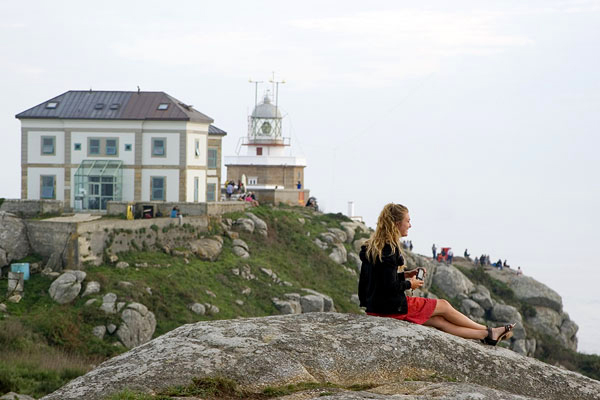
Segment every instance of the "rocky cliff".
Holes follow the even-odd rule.
[[[43,400],[101,399],[127,388],[142,392],[150,393],[175,385],[188,385],[193,378],[222,377],[234,380],[245,390],[259,393],[265,388],[305,382],[330,383],[345,387],[357,384],[369,384],[369,391],[349,393],[340,388],[330,398],[361,398],[448,399],[452,398],[491,399],[600,399],[600,382],[541,362],[506,349],[483,345],[478,342],[463,339],[426,327],[390,319],[337,313],[311,313],[305,314],[207,322],[185,325],[105,362],[89,373],[72,381]],[[318,398],[318,394],[303,398]]]

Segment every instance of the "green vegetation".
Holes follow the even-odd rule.
[[[178,397],[183,396],[197,396],[207,400],[220,399],[226,399],[230,400],[245,399],[265,400],[267,399],[290,395],[294,393],[310,390],[323,390],[320,396],[330,395],[342,390],[359,391],[370,389],[375,386],[368,384],[354,385],[347,387],[326,382],[325,383],[315,382],[304,382],[276,387],[267,387],[260,393],[256,393],[243,390],[232,380],[220,377],[209,377],[207,378],[197,378],[192,380],[192,384],[185,386],[175,386],[160,391],[155,395],[134,392],[127,389],[119,393],[109,397],[105,400],[174,400],[174,396]]]
[[[331,227],[342,228],[338,223],[346,218],[336,214],[314,214],[301,208],[273,208],[264,206],[251,210],[269,224],[269,236],[241,233],[239,237],[249,245],[251,255],[250,259],[242,259],[231,253],[232,240],[224,236],[223,251],[216,261],[210,262],[191,257],[188,265],[182,257],[175,257],[151,250],[119,254],[119,259],[130,264],[128,269],[116,269],[113,265],[87,266],[85,283],[98,280],[102,288],[100,293],[83,298],[79,297],[70,304],[60,306],[50,298],[48,292],[52,279],[39,274],[32,275],[25,285],[25,295],[19,304],[7,303],[8,316],[2,319],[0,313],[0,332],[4,333],[0,341],[0,388],[39,397],[52,391],[106,359],[126,351],[114,335],[106,335],[102,341],[92,334],[92,327],[112,323],[118,326],[120,315],[107,315],[99,309],[103,295],[109,292],[115,293],[120,301],[142,303],[155,313],[157,324],[155,337],[184,324],[207,320],[273,315],[279,313],[270,299],[292,292],[302,293],[301,288],[310,288],[331,296],[339,312],[359,312],[358,306],[350,302],[350,297],[356,290],[356,277],[334,262],[313,243],[314,237]],[[218,314],[198,316],[187,307],[194,302],[213,304],[221,310]],[[275,284],[270,277],[260,271],[261,267],[272,269],[281,280],[291,282],[291,287]],[[256,279],[246,280],[232,273],[233,268],[250,267]],[[201,232],[205,236],[223,233],[220,224],[213,221],[209,225],[209,232]],[[110,243],[123,231],[112,230],[109,234]],[[119,280],[133,283],[133,287],[125,288],[118,285]],[[123,398],[142,399],[139,394],[127,394]],[[224,217],[235,219],[245,214],[235,213]],[[91,307],[84,304],[92,297],[97,300]],[[188,225],[177,229],[192,231],[195,227]],[[143,235],[157,231],[152,228],[138,233]],[[35,256],[24,262],[38,262],[40,258]],[[135,264],[148,264],[148,268],[136,268]],[[250,294],[241,294],[245,288],[251,288]],[[14,360],[34,360],[26,363],[18,363]],[[243,305],[236,304],[236,300],[243,300]],[[217,294],[214,299],[207,291]],[[56,365],[51,364],[52,359],[58,360]],[[304,225],[298,219],[304,217]]]
[[[579,372],[593,379],[600,380],[600,356],[580,353],[571,350],[564,347],[553,337],[546,335],[537,335],[538,343],[535,354],[536,358],[553,365],[560,365],[570,370]]]

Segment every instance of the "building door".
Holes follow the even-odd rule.
[[[114,186],[115,184],[114,177],[89,176],[88,181],[88,209],[93,210],[106,210],[107,202],[114,200],[115,190]]]
[[[194,177],[194,202],[198,202],[199,200],[199,179],[198,177]]]

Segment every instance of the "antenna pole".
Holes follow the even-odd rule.
[[[257,105],[257,87],[259,83],[263,83],[263,81],[254,81],[250,79],[249,78],[249,82],[255,84],[255,109]]]
[[[278,104],[278,90],[279,84],[285,84],[285,80],[279,81],[275,81],[275,74],[273,71],[273,79],[269,81],[274,85],[275,97],[275,104],[276,114],[277,116]]]

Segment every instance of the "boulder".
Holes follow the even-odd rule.
[[[353,252],[348,252],[347,254],[347,258],[351,265],[355,267],[358,272],[360,272],[362,264],[362,262],[357,254]]]
[[[87,283],[86,288],[81,296],[82,297],[84,297],[92,294],[99,293],[101,288],[100,283],[96,281],[92,281]]]
[[[319,238],[323,241],[329,245],[333,245],[341,242],[337,236],[334,233],[330,232],[324,232],[320,234],[319,233]]]
[[[476,302],[470,299],[464,299],[461,304],[461,310],[463,313],[476,319],[481,318],[485,315],[485,310]]]
[[[477,341],[464,339],[427,327],[398,320],[351,314],[323,313],[302,314],[210,321],[183,325],[143,345],[104,362],[92,371],[71,381],[56,391],[46,396],[42,400],[104,399],[127,388],[148,393],[174,386],[191,384],[192,380],[220,376],[236,382],[242,390],[261,394],[266,387],[279,387],[300,382],[329,383],[344,386],[370,384],[368,392],[337,392],[337,398],[383,398],[385,393],[399,393],[395,398],[410,398],[405,393],[414,393],[413,399],[525,399],[533,395],[536,399],[555,400],[573,399],[588,400],[600,398],[600,382],[500,347],[485,346]],[[412,384],[428,388],[427,396],[410,388]],[[475,386],[480,395],[470,395]],[[397,385],[393,391],[390,385]]]
[[[129,263],[128,263],[124,261],[121,261],[116,264],[116,268],[120,269],[124,269],[129,267]]]
[[[351,222],[342,222],[341,225],[343,229],[346,234],[346,243],[350,243],[354,240],[355,232],[355,224]]]
[[[117,312],[116,309],[116,302],[117,298],[116,294],[112,293],[107,293],[107,294],[103,296],[103,302],[100,308],[104,312],[109,314],[113,314]]]
[[[336,243],[333,248],[332,252],[329,255],[330,258],[337,263],[340,264],[347,262],[347,252],[345,246],[341,243]]]
[[[247,216],[254,222],[254,226],[256,233],[266,237],[268,234],[268,226],[266,222],[254,214],[247,211],[246,216]]]
[[[250,233],[250,234],[254,232],[255,226],[255,224],[253,220],[249,218],[239,218],[234,222],[233,227],[236,230],[240,232]]]
[[[203,238],[192,242],[188,244],[190,250],[196,254],[200,258],[204,260],[214,261],[220,254],[222,250],[222,243],[217,240],[207,238]]]
[[[106,332],[106,326],[102,325],[100,325],[95,327],[94,327],[92,331],[93,335],[99,338],[99,339],[103,339],[104,336]]]
[[[196,314],[201,315],[205,315],[206,311],[206,309],[204,305],[199,303],[194,303],[189,305],[189,309]]]
[[[560,328],[562,325],[563,319],[560,313],[557,312],[553,309],[547,307],[537,306],[535,307],[536,313],[536,317],[530,317],[527,319],[528,323],[535,327],[537,331],[547,335],[556,337],[560,336]]]
[[[320,248],[324,250],[328,248],[328,244],[327,243],[320,240],[319,238],[315,238],[314,241],[315,244]]]
[[[574,351],[578,350],[577,349],[577,345],[578,341],[576,334],[578,331],[578,325],[574,322],[570,320],[568,314],[564,313],[563,316],[563,321],[560,327],[560,334],[559,339],[563,344],[566,347]]]
[[[342,243],[346,242],[346,241],[348,237],[345,231],[338,228],[329,228],[328,231],[336,236],[338,242]]]
[[[21,259],[27,256],[31,250],[28,239],[26,226],[22,219],[11,213],[0,211],[0,267],[7,265],[13,261]]]
[[[324,304],[323,297],[315,295],[310,294],[301,297],[300,302],[302,309],[302,313],[319,312],[324,312]]]
[[[248,252],[249,252],[249,248],[246,242],[240,239],[234,239],[232,245],[235,246],[241,247],[247,251]]]
[[[437,266],[434,276],[433,274],[433,283],[447,295],[450,297],[456,297],[460,294],[467,295],[476,289],[471,281],[460,271],[455,267],[442,264]]]
[[[302,291],[306,292],[310,294],[318,296],[322,298],[323,298],[323,304],[324,308],[323,311],[326,312],[335,312],[335,306],[332,298],[331,297],[324,294],[318,292],[312,289],[306,288],[302,288]]]
[[[85,279],[86,273],[82,271],[77,271],[67,270],[54,281],[52,283],[49,289],[50,297],[59,304],[65,304],[71,302],[77,297],[81,290],[81,282]]]
[[[126,347],[131,348],[138,346],[149,341],[154,333],[156,326],[156,322],[154,314],[143,305],[135,302],[129,304],[123,312],[121,316],[122,321],[116,333],[120,340]]]
[[[250,256],[250,254],[244,248],[236,246],[235,245],[232,249],[232,252],[237,256],[241,258],[249,258]]]
[[[113,334],[116,331],[117,327],[117,326],[111,323],[106,326],[107,330],[107,331],[109,334]]]
[[[291,300],[281,300],[277,298],[273,298],[272,301],[278,311],[282,314],[300,314],[302,311],[302,309],[299,301]]]
[[[471,299],[477,303],[485,310],[487,310],[491,309],[494,305],[494,303],[489,294],[489,291],[487,294],[480,291],[476,292],[471,295]]]
[[[550,308],[557,312],[562,312],[562,299],[559,294],[542,283],[537,281],[530,277],[513,275],[511,274],[507,283],[514,292],[517,298],[532,305]]]

